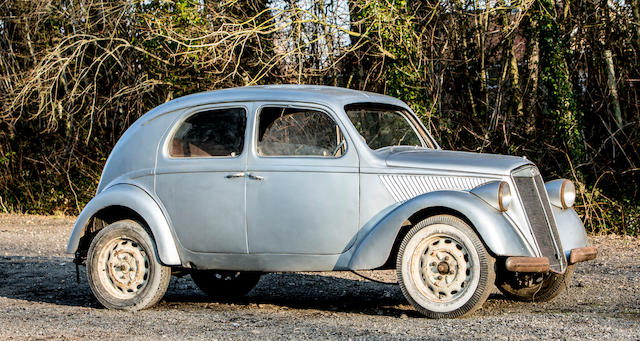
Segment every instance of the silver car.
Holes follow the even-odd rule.
[[[151,307],[163,297],[172,273],[190,274],[197,286],[212,297],[232,297],[249,293],[264,272],[396,269],[399,287],[416,310],[431,318],[460,317],[480,308],[495,285],[509,298],[527,301],[552,300],[567,284],[575,263],[596,258],[596,249],[589,246],[584,226],[572,207],[576,194],[572,181],[561,179],[544,183],[536,166],[525,158],[442,150],[405,103],[389,96],[334,87],[281,85],[244,87],[189,95],[161,105],[142,116],[123,134],[106,162],[96,195],[81,212],[71,234],[66,252],[75,254],[75,264],[86,264],[88,281],[97,300],[107,308],[135,310]]]

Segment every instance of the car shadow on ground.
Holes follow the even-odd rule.
[[[411,316],[416,314],[406,302],[397,285],[386,285],[372,282],[315,274],[287,273],[264,274],[255,289],[246,296],[225,301],[212,301],[197,288],[188,275],[180,278],[173,278],[161,305],[185,307],[194,303],[217,303],[222,309],[226,305],[232,308],[261,304],[293,309],[311,309],[338,312],[347,312],[377,315],[400,316],[404,314]],[[87,283],[85,267],[80,266],[79,282],[76,281],[75,264],[67,257],[13,256],[1,256],[0,261],[0,297],[67,306],[101,308],[100,304],[94,298]]]
[[[421,315],[412,308],[402,294],[398,284],[384,284],[324,274],[294,273],[273,273],[263,275],[257,286],[247,296],[223,301],[212,301],[197,288],[188,275],[179,278],[174,276],[160,306],[172,309],[178,308],[197,309],[198,304],[207,303],[218,304],[221,309],[239,309],[259,305],[265,305],[282,309],[299,309],[332,312],[340,312],[397,317],[420,317]],[[67,306],[102,308],[93,296],[86,279],[85,267],[80,267],[79,282],[76,281],[76,269],[70,258],[58,257],[1,256],[0,261],[0,297]],[[503,296],[493,294],[490,299],[502,300]]]
[[[246,306],[255,305],[267,305],[277,308],[315,310],[331,312],[342,312],[399,317],[403,315],[410,316],[420,316],[406,301],[397,284],[385,284],[331,276],[325,274],[293,273],[272,273],[263,275],[257,286],[247,296],[228,300],[212,300],[198,290],[188,276],[173,281],[164,299],[167,304],[172,305],[180,302],[215,303],[222,305]]]

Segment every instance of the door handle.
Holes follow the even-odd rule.
[[[230,179],[234,178],[238,178],[245,177],[245,173],[241,172],[239,173],[235,173],[226,175],[225,178]]]
[[[250,173],[246,176],[253,180],[264,180],[264,177],[262,176],[257,176]]]

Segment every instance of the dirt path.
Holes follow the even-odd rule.
[[[79,285],[75,279],[75,269],[70,256],[64,254],[67,238],[73,224],[74,218],[0,214],[0,339],[207,339],[417,339],[619,339],[640,340],[640,238],[612,236],[598,236],[591,239],[600,252],[598,260],[579,265],[568,290],[550,303],[523,303],[507,301],[497,292],[491,296],[482,309],[469,318],[452,320],[430,320],[420,317],[405,300],[397,285],[386,285],[365,281],[350,273],[306,273],[265,275],[247,298],[231,303],[213,303],[197,290],[188,277],[173,278],[164,300],[154,309],[133,313],[104,310],[91,296],[83,268]],[[365,273],[382,280],[395,280],[393,271]]]

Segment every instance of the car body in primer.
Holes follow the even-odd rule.
[[[245,87],[199,93],[169,101],[144,114],[123,134],[106,162],[95,197],[89,202],[79,216],[70,237],[66,252],[76,254],[76,263],[89,265],[94,250],[97,267],[113,276],[139,276],[130,270],[136,263],[136,250],[117,254],[128,262],[114,264],[109,255],[101,261],[98,245],[92,246],[100,231],[119,221],[136,222],[150,237],[150,249],[138,254],[151,254],[160,268],[185,273],[221,272],[238,274],[283,271],[323,271],[397,268],[404,293],[417,309],[430,317],[458,317],[475,310],[484,293],[472,296],[486,272],[494,275],[489,280],[506,289],[514,298],[528,299],[523,290],[564,274],[577,262],[595,258],[595,249],[589,246],[584,226],[572,207],[572,185],[567,179],[543,183],[535,164],[521,157],[442,150],[405,103],[389,96],[334,87],[282,85]],[[204,134],[226,135],[215,123],[215,115],[228,118],[229,126],[239,127],[234,151],[221,156],[206,153]],[[188,138],[204,140],[199,147],[178,140],[183,131],[202,123],[193,117],[204,112],[213,114],[213,125]],[[114,293],[125,309],[139,309],[148,306],[132,299],[149,284],[141,280],[136,290],[120,285]],[[397,125],[405,126],[413,145],[402,135],[390,145],[373,147],[382,137],[392,136]],[[314,127],[331,127],[302,142],[311,132],[294,133],[305,122]],[[420,237],[419,223],[425,227],[454,226]],[[407,272],[423,271],[422,279],[411,285]],[[452,242],[459,248],[437,248],[439,237],[443,244]],[[420,240],[435,240],[432,245],[419,250]],[[455,284],[457,289],[441,292],[437,287]],[[112,305],[96,294],[105,307],[121,307]],[[386,127],[374,118],[386,119],[391,123]],[[515,290],[514,282],[529,283]],[[469,239],[455,233],[465,230]],[[488,271],[477,268],[486,262]],[[467,276],[456,274],[466,268]],[[218,145],[214,150],[233,147]],[[417,252],[423,258],[411,258]],[[363,119],[354,124],[357,115]]]

